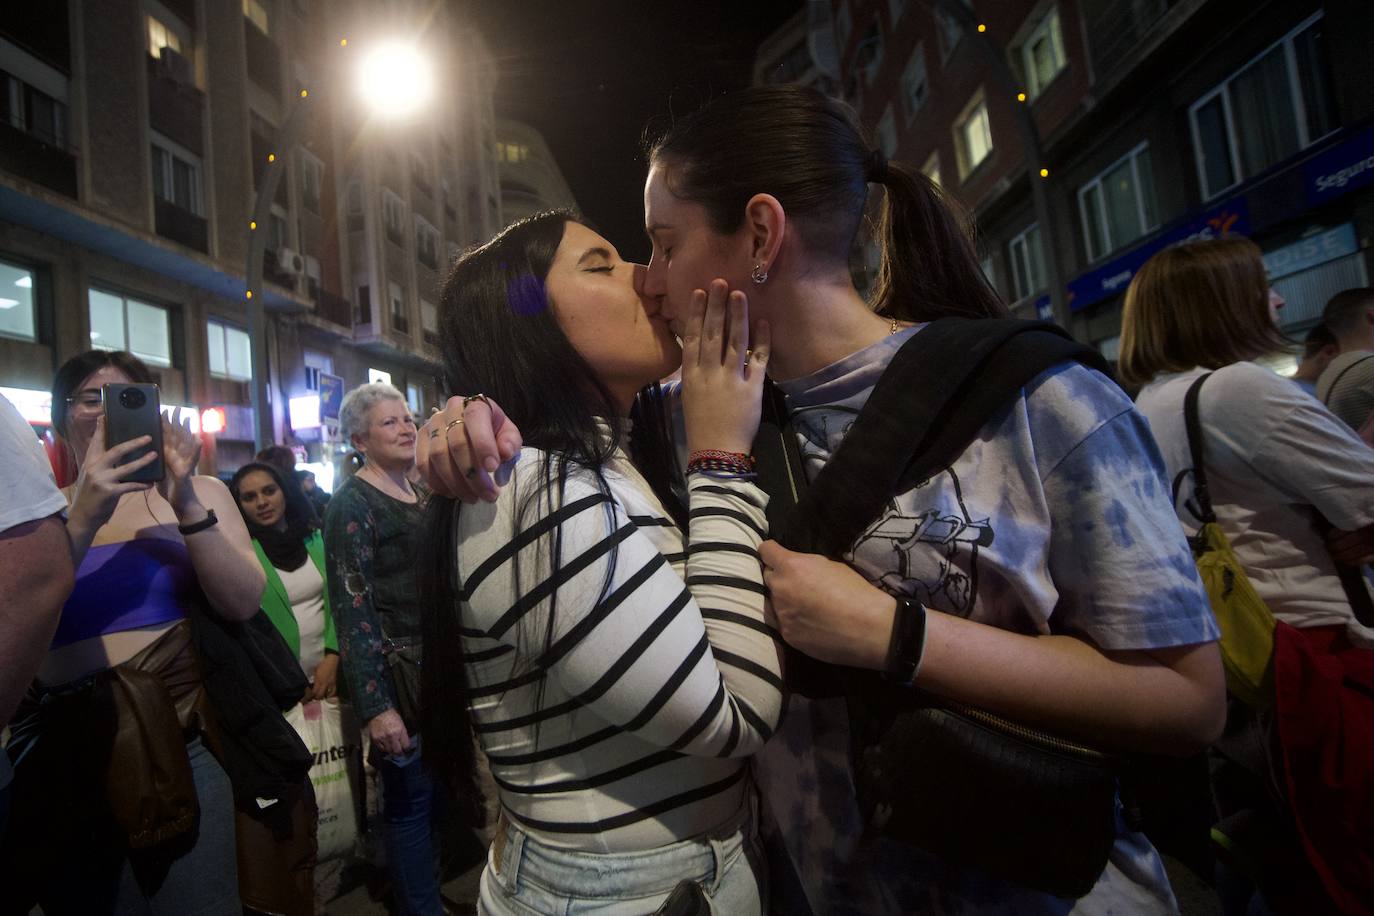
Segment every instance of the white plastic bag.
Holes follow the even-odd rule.
[[[300,703],[285,714],[315,758],[309,773],[318,806],[318,862],[353,855],[358,833],[356,800],[361,778],[357,729],[345,731],[341,706],[338,699]]]

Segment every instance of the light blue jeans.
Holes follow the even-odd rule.
[[[644,916],[657,910],[679,882],[687,878],[698,882],[711,900],[714,911],[725,916],[756,916],[764,912],[766,871],[751,804],[710,835],[639,852],[599,854],[565,850],[542,844],[509,821],[503,813],[480,883],[478,912],[487,916],[583,916]]]

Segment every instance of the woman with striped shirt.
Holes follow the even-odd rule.
[[[760,749],[776,726],[783,706],[777,644],[765,622],[758,547],[765,535],[765,495],[751,482],[746,455],[757,426],[768,339],[762,325],[750,351],[745,298],[719,284],[696,295],[680,353],[655,300],[642,296],[642,268],[624,262],[605,239],[561,212],[521,221],[459,261],[444,287],[441,322],[447,381],[453,390],[487,392],[518,422],[528,444],[509,466],[512,479],[496,502],[465,507],[444,500],[432,510],[433,594],[425,622],[424,706],[427,755],[445,780],[470,786],[474,731],[499,787],[502,813],[480,890],[482,912],[653,912],[681,880],[697,881],[722,913],[758,913],[762,910],[752,792],[745,758]],[[706,469],[688,474],[686,518],[668,483],[675,477],[667,433],[668,401],[680,396],[688,444]],[[657,385],[683,357],[682,389],[662,390]],[[431,435],[460,440],[466,433],[457,419]]]

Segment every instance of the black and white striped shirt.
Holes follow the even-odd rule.
[[[689,484],[689,536],[685,539],[643,479],[620,451],[604,470],[610,493],[603,493],[591,472],[571,472],[561,495],[543,485],[543,452],[526,448],[498,502],[462,509],[458,565],[465,596],[462,612],[474,722],[509,816],[544,843],[593,852],[648,850],[709,831],[735,815],[746,801],[747,757],[759,750],[778,724],[783,701],[776,635],[764,622],[764,597],[758,547],[766,532],[765,496],[753,483],[694,475]],[[550,577],[552,550],[559,550],[560,571]]]

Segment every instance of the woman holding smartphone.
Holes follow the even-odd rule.
[[[187,427],[161,419],[163,476],[156,484],[128,479],[157,460],[150,435],[108,444],[102,386],[154,381],[145,364],[127,352],[88,351],[64,363],[53,380],[53,422],[81,465],[77,482],[66,490],[70,505],[68,524],[76,582],[37,680],[13,722],[9,752],[16,765],[15,806],[3,854],[7,904],[25,912],[36,902],[46,914],[126,912],[240,914],[235,855],[233,801],[229,780],[202,740],[204,693],[190,638],[187,613],[199,603],[227,620],[245,620],[257,613],[265,579],[233,498],[220,480],[194,474],[200,445]]]

